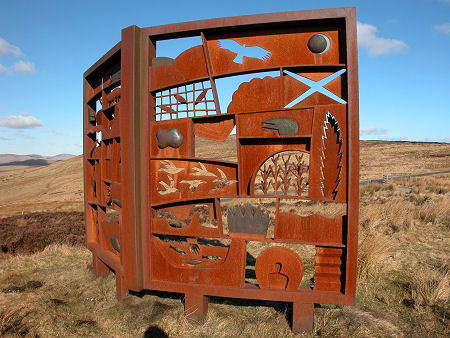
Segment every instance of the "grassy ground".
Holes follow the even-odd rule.
[[[359,261],[357,299],[355,306],[316,306],[314,332],[307,336],[344,337],[402,336],[425,337],[440,337],[449,335],[449,273],[450,183],[449,174],[401,182],[401,187],[410,187],[412,192],[397,191],[398,185],[372,185],[362,188],[361,195]],[[209,311],[205,323],[192,324],[185,319],[180,295],[152,294],[131,295],[120,301],[115,300],[115,277],[111,274],[106,278],[95,278],[92,272],[91,253],[81,246],[51,245],[41,252],[31,255],[4,255],[0,260],[0,336],[116,336],[142,336],[146,332],[162,332],[174,337],[209,336],[228,337],[232,336],[265,337],[294,336],[289,327],[290,308],[282,303],[248,302],[216,298],[210,300]]]

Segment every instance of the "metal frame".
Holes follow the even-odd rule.
[[[356,42],[356,12],[354,8],[330,9],[264,14],[205,20],[143,28],[132,26],[122,30],[122,40],[84,73],[84,173],[87,246],[93,252],[94,270],[97,275],[106,275],[110,268],[116,273],[117,296],[122,299],[129,290],[140,291],[144,289],[184,293],[186,313],[191,317],[202,318],[207,310],[207,296],[213,296],[293,302],[293,331],[307,331],[313,328],[313,303],[353,304],[355,299],[359,194],[359,139],[357,53]],[[195,273],[194,259],[171,272],[156,248],[160,243],[154,231],[163,227],[156,217],[158,210],[173,210],[181,214],[186,213],[191,202],[197,200],[206,204],[213,215],[222,222],[220,197],[255,197],[249,182],[255,182],[254,164],[248,160],[254,146],[281,151],[295,149],[309,154],[315,159],[310,168],[309,195],[298,199],[345,202],[347,206],[346,216],[336,225],[337,235],[330,234],[332,221],[318,217],[308,220],[321,234],[330,233],[327,238],[316,234],[306,237],[302,234],[287,240],[303,220],[288,213],[280,216],[278,212],[280,199],[276,197],[278,240],[255,234],[224,234],[221,223],[217,233],[197,227],[198,233],[183,230],[179,233],[186,238],[208,237],[211,233],[233,241],[227,254],[245,267],[245,247],[248,240],[267,241],[275,244],[284,242],[313,244],[317,246],[316,263],[327,274],[326,266],[337,265],[341,273],[331,278],[317,276],[316,289],[295,286],[291,292],[275,283],[268,287],[259,279],[260,287],[246,283],[224,264],[222,274]],[[327,112],[334,111],[340,123],[336,144],[329,144],[330,149],[337,149],[343,174],[339,173],[340,189],[327,197],[323,192],[324,180],[337,169],[318,168],[319,129],[337,132],[337,123],[331,118],[326,117],[327,128],[318,125],[315,117],[309,133],[299,132],[295,137],[281,136],[273,132],[272,136],[245,136],[241,130],[248,130],[260,113],[252,113],[250,107],[235,105],[236,111],[220,112],[214,79],[233,75],[279,69],[283,88],[287,86],[285,69],[298,73],[334,73],[341,69],[347,70],[337,87],[346,104],[331,105],[321,98],[289,109],[262,109],[264,116],[272,118],[281,112],[295,120],[297,116],[328,116]],[[243,66],[222,62],[214,44],[217,39],[245,39],[254,36],[261,41],[271,34],[285,33],[310,34],[328,30],[333,32],[334,43],[338,42],[338,49],[334,50],[334,62],[317,54],[311,63],[303,64],[249,66],[249,57]],[[210,81],[217,114],[213,116],[159,121],[155,120],[157,105],[153,93],[200,80]],[[192,70],[182,81],[171,75],[165,83],[160,79],[169,66],[152,65],[158,40],[186,37],[200,35],[204,45],[191,53],[204,55],[204,71]],[[201,185],[177,194],[172,198],[161,194],[160,175],[164,159],[185,171],[200,163],[209,173],[218,168],[228,177],[224,188],[206,190],[206,177]],[[235,123],[237,127],[238,164],[195,158],[194,135],[224,140]],[[183,146],[157,147],[155,134],[158,130],[167,142],[174,136],[166,131],[174,125],[183,136]],[[277,246],[260,261],[256,273],[260,276],[271,272],[264,267],[270,255],[279,255],[284,262],[298,262],[287,251]],[[184,176],[177,173],[170,177],[179,183]],[[197,191],[195,197],[186,200],[187,192]],[[186,271],[186,278],[173,276],[180,271]],[[169,229],[163,231],[167,236],[179,230]],[[332,150],[321,148],[327,158]],[[288,278],[292,281],[300,266]],[[197,250],[200,245],[187,241]],[[235,183],[229,179],[235,171]],[[281,232],[281,220],[287,227]],[[212,132],[207,128],[216,124]],[[95,101],[101,101],[100,110]],[[333,239],[340,237],[340,244]],[[336,256],[340,263],[333,263]]]

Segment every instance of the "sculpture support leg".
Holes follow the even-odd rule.
[[[185,314],[188,320],[191,320],[197,322],[201,322],[205,319],[208,307],[208,298],[202,294],[196,291],[190,291],[185,294],[185,298],[184,303]]]
[[[96,276],[108,276],[108,275],[110,271],[107,265],[100,260],[97,256],[93,255],[93,269]]]
[[[293,304],[293,309],[292,330],[295,332],[304,332],[311,333],[313,329],[313,320],[314,304],[310,303],[306,304],[295,302]]]
[[[117,297],[119,300],[125,298],[128,292],[128,290],[126,287],[123,275],[119,273],[116,272],[116,291]]]

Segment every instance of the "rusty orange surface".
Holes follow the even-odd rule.
[[[186,314],[198,320],[206,315],[209,296],[293,302],[293,331],[310,331],[313,326],[314,303],[352,304],[355,300],[359,193],[359,139],[356,16],[354,7],[233,17],[142,28],[131,26],[122,31],[121,41],[84,73],[83,100],[84,173],[87,246],[92,251],[94,273],[105,276],[111,268],[115,273],[117,296],[122,299],[131,290],[138,292],[144,289],[184,293]],[[196,136],[219,142],[226,140],[235,127],[237,162],[224,161],[219,150],[215,159],[199,158],[194,140]],[[294,211],[282,212],[281,203],[297,200],[327,204],[345,203],[347,208],[344,216],[329,219],[317,213],[307,216],[298,215]],[[157,57],[158,41],[189,37],[200,36],[201,44],[178,52],[177,58]],[[301,285],[304,267],[301,259],[292,247],[315,245],[314,283],[307,287]],[[221,106],[218,89],[219,80],[249,73],[256,77],[237,83],[228,107]],[[264,242],[269,248],[253,257],[247,247],[249,241]],[[246,278],[253,261],[257,282]],[[266,71],[276,72],[262,78],[257,74]],[[270,207],[259,201],[262,197],[271,201]]]

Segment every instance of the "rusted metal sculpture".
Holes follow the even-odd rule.
[[[94,269],[99,276],[115,271],[118,298],[124,297],[129,290],[139,291],[145,289],[184,293],[186,315],[200,319],[207,312],[207,296],[270,300],[293,302],[293,331],[312,330],[314,303],[353,304],[355,295],[358,210],[358,175],[359,167],[356,21],[354,7],[233,17],[144,28],[132,26],[122,30],[122,40],[84,74],[84,163],[87,245],[93,253]],[[195,157],[195,136],[221,142],[227,138],[236,126],[237,162]],[[221,111],[216,86],[217,79],[262,71],[277,71],[277,75],[253,79],[238,86],[226,111]],[[181,52],[176,58],[156,57],[157,41],[198,35],[203,43]],[[316,213],[304,216],[282,206],[293,201],[343,206],[344,214],[333,218]],[[302,286],[304,264],[301,258],[290,246],[315,245],[314,285]],[[249,241],[263,242],[270,247],[256,257],[253,282],[246,279],[247,245]],[[258,198],[270,199],[274,206],[272,212],[258,204]],[[237,198],[239,204],[227,208],[225,201]]]

